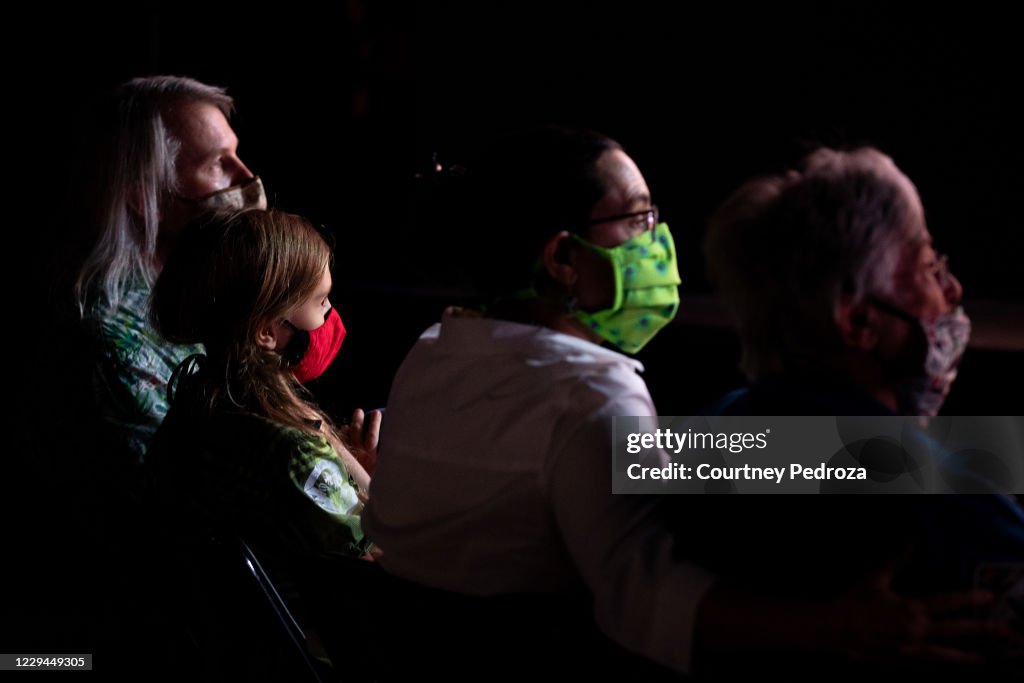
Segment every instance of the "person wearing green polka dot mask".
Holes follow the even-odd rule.
[[[640,168],[617,142],[597,132],[545,126],[502,137],[469,164],[452,215],[464,217],[456,244],[464,252],[456,255],[483,301],[487,317],[543,327],[626,353],[636,353],[672,320],[678,309],[680,280],[673,239],[666,224],[659,223],[659,213]],[[484,254],[479,247],[483,228],[500,238],[501,248]]]
[[[606,342],[617,350],[635,354],[674,318],[679,306],[679,276],[674,243],[667,225],[659,222],[659,211],[651,202],[650,191],[636,163],[613,140],[597,138],[606,147],[597,152],[581,174],[590,193],[590,200],[579,213],[553,219],[545,217],[550,227],[535,267],[532,285],[517,294],[544,325],[595,342]]]
[[[658,212],[656,206],[646,210],[602,220],[626,220],[643,223],[645,231],[612,248],[601,247],[574,234],[573,239],[603,257],[611,264],[614,280],[614,298],[611,306],[596,312],[577,310],[575,316],[595,333],[614,346],[628,353],[636,353],[673,319],[679,307],[678,286],[681,282],[675,256],[675,245],[666,223],[657,224]]]

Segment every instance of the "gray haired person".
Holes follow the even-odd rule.
[[[237,156],[238,140],[228,121],[234,102],[224,89],[184,77],[156,76],[133,79],[121,85],[116,94],[115,115],[109,126],[100,155],[94,241],[75,282],[75,296],[85,328],[93,344],[93,379],[98,410],[115,441],[137,464],[142,462],[148,442],[167,412],[166,385],[176,365],[200,348],[171,344],[157,334],[148,321],[150,289],[178,235],[189,220],[205,210],[221,208],[267,207],[261,182]]]
[[[754,384],[749,400],[757,400],[761,388],[772,386],[772,400],[785,403],[800,394],[815,394],[814,408],[830,414],[876,414],[935,415],[948,394],[970,334],[970,322],[959,303],[963,289],[934,248],[916,188],[887,155],[868,147],[846,152],[822,148],[805,157],[800,170],[752,180],[740,187],[713,216],[705,244],[710,274],[736,324],[742,346],[742,368]],[[837,403],[834,410],[821,404],[823,390]],[[787,414],[757,411],[749,414]]]
[[[705,244],[709,272],[735,324],[742,346],[741,367],[751,382],[704,411],[716,415],[920,416],[922,422],[937,414],[952,385],[970,333],[970,322],[960,306],[962,287],[933,246],[917,189],[888,156],[871,147],[845,151],[821,148],[806,156],[795,170],[750,180],[737,189],[712,216]],[[974,599],[980,608],[991,598],[978,591],[956,595],[974,586],[976,570],[988,564],[1019,562],[1024,555],[1024,512],[1009,495],[853,496],[743,496],[720,509],[716,527],[738,530],[727,538],[711,538],[706,553],[719,571],[784,594],[842,593],[852,586],[872,586],[882,605],[915,617],[898,628],[881,610],[877,620],[864,620],[879,637],[875,644],[895,645],[903,658],[970,663],[986,648],[995,653],[1021,639],[1002,622],[968,619],[958,610]],[[896,457],[910,451],[935,460],[949,479],[969,474],[978,491],[997,490],[966,472],[943,446],[923,432],[908,429]],[[798,528],[799,534],[766,535],[762,530]],[[951,671],[950,677],[977,676],[992,671]],[[863,450],[879,463],[889,452]],[[758,571],[752,575],[749,558],[759,558]],[[701,501],[701,514],[709,516],[710,502]]]

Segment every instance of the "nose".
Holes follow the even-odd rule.
[[[254,177],[254,175],[251,171],[237,155],[231,155],[229,170],[232,184],[238,184]]]
[[[962,298],[963,290],[961,283],[952,273],[947,271],[945,277],[943,284],[943,293],[947,302],[951,305],[959,304]]]

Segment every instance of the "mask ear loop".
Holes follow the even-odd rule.
[[[867,299],[868,303],[878,308],[883,311],[901,319],[911,324],[915,324],[920,323],[918,319],[905,311],[883,300],[870,295]]]
[[[281,354],[282,360],[289,366],[293,366],[299,363],[307,352],[310,342],[310,336],[308,331],[300,329],[286,319],[282,319],[281,323],[293,332],[293,337]],[[302,342],[296,343],[297,339],[302,339]]]
[[[575,233],[570,233],[570,237],[576,242],[607,260],[611,266],[613,278],[614,297],[612,305],[605,311],[612,312],[620,310],[624,303],[624,286],[620,255],[623,246],[631,240],[612,248],[601,247],[587,240]]]

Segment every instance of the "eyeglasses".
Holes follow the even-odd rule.
[[[944,254],[937,254],[935,263],[930,266],[930,270],[938,283],[944,289],[948,286],[952,277],[948,265],[948,255]]]
[[[615,215],[589,221],[588,225],[595,225],[610,222],[624,220],[629,220],[629,227],[642,231],[650,231],[654,229],[658,223],[659,215],[658,206],[652,205],[651,208],[640,211]]]

